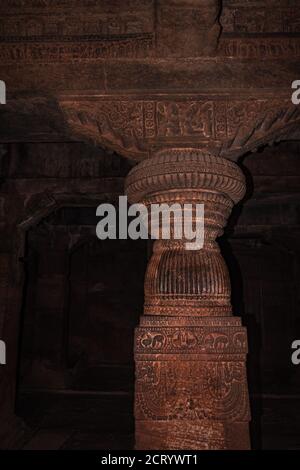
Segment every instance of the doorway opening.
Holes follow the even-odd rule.
[[[140,240],[98,240],[96,236],[96,207],[71,206],[60,208],[29,229],[26,236],[25,269],[25,283],[22,310],[22,317],[16,410],[33,432],[25,448],[32,449],[46,448],[55,449],[127,449],[133,447],[134,426],[133,411],[134,380],[133,341],[135,327],[142,312],[144,276],[147,262],[147,242]]]

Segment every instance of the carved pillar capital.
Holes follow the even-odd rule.
[[[126,189],[130,202],[141,202],[147,206],[154,204],[181,205],[184,217],[191,217],[195,224],[196,220],[195,204],[204,204],[204,245],[202,250],[187,250],[185,240],[160,240],[155,243],[154,252],[147,271],[145,286],[145,314],[214,316],[231,314],[230,293],[230,284],[226,267],[215,239],[223,233],[223,229],[234,205],[244,196],[245,190],[244,176],[238,166],[227,160],[199,150],[186,148],[188,149],[169,149],[158,152],[154,157],[141,163],[133,169],[127,179]],[[186,210],[187,205],[193,208],[190,215]]]
[[[228,271],[216,241],[222,233],[234,204],[241,200],[245,193],[245,179],[239,167],[234,163],[198,149],[187,148],[183,149],[167,149],[157,152],[151,159],[143,161],[132,170],[127,178],[126,191],[130,202],[140,202],[149,207],[153,204],[163,203],[171,206],[177,203],[185,212],[189,208],[188,216],[195,223],[198,213],[193,209],[196,204],[204,204],[204,243],[201,249],[187,250],[185,238],[176,240],[172,233],[170,239],[157,239],[145,278],[145,300],[144,315],[136,332],[135,352],[136,368],[136,398],[135,405],[136,427],[136,447],[143,449],[228,449],[249,447],[248,423],[250,419],[245,364],[247,349],[246,331],[241,325],[240,319],[232,316],[230,283]]]

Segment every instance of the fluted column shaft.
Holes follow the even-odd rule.
[[[193,208],[185,215],[195,222],[197,213],[194,209],[196,204],[204,204],[204,244],[200,250],[187,250],[186,239],[175,239],[173,231],[169,240],[160,239],[155,242],[145,279],[145,308],[135,340],[136,382],[135,400],[136,444],[137,449],[237,449],[249,447],[248,423],[250,418],[245,363],[247,348],[246,330],[241,326],[240,319],[232,316],[230,284],[228,272],[216,240],[222,233],[233,206],[243,197],[245,190],[244,176],[238,166],[231,162],[196,149],[167,149],[158,153],[135,167],[127,177],[126,190],[130,202],[144,203],[149,209],[152,204],[180,204],[183,210],[191,204]]]

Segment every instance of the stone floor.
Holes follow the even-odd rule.
[[[30,391],[23,393],[19,404],[24,420],[31,429],[23,449],[28,450],[50,450],[63,449],[70,450],[74,449],[87,450],[91,449],[116,450],[132,449],[134,440],[133,405],[133,398],[131,393],[123,392],[106,393],[94,392],[82,392],[70,391],[34,392]],[[252,397],[252,407],[253,421],[251,426],[252,440],[252,447],[258,449],[300,449],[300,396],[272,395]]]
[[[122,434],[87,432],[69,429],[38,429],[28,442],[23,447],[24,450],[108,450],[127,450],[133,448],[133,435],[126,434]]]

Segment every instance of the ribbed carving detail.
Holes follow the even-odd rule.
[[[167,241],[162,242],[156,242],[157,246],[149,263],[145,281],[145,305],[148,312],[154,314],[162,314],[167,310],[170,315],[172,307],[176,306],[176,315],[180,307],[183,315],[207,315],[207,308],[211,308],[211,313],[219,314],[219,308],[225,307],[224,311],[231,313],[230,300],[230,283],[226,265],[218,249],[191,251],[186,251],[183,246],[170,250]]]
[[[196,204],[204,204],[204,245],[199,251],[187,250],[184,233],[181,240],[175,240],[171,217],[170,240],[162,240],[161,219],[151,222],[150,227],[156,229],[160,240],[155,243],[155,248],[147,270],[145,282],[145,313],[152,315],[226,316],[231,314],[230,293],[230,284],[228,272],[215,240],[222,234],[233,205],[241,199],[245,192],[245,182],[243,174],[236,164],[198,149],[167,149],[156,153],[154,157],[139,164],[128,175],[126,183],[126,192],[131,202],[142,202],[150,209],[153,204],[165,204],[167,208],[174,204],[180,205],[184,218],[194,224],[197,220]],[[186,207],[187,203],[193,206],[192,211]]]
[[[169,189],[208,189],[215,190],[226,195],[236,204],[244,196],[245,190],[245,182],[244,177],[239,167],[232,162],[195,149],[167,149],[157,153],[153,158],[144,161],[135,167],[130,173],[126,182],[126,192],[131,202],[137,202],[141,200],[152,192],[158,192]]]

